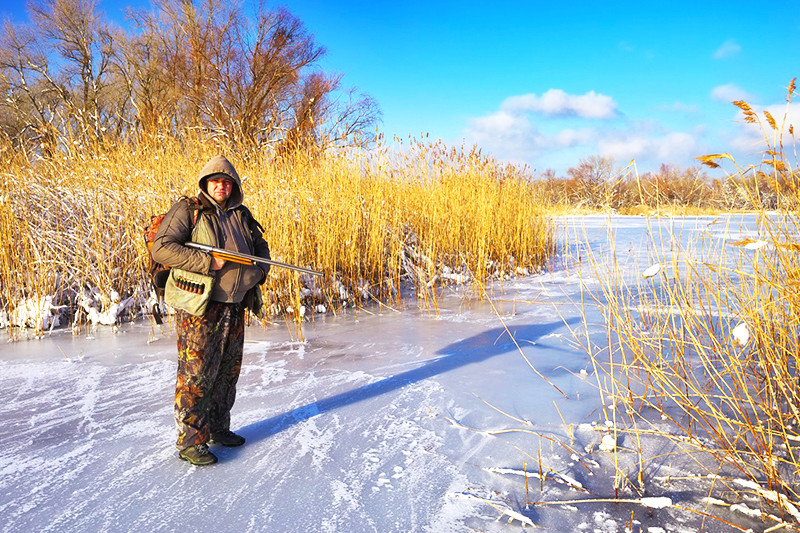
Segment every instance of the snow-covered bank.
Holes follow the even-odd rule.
[[[561,506],[526,506],[526,500],[548,502],[613,497],[615,470],[609,448],[619,449],[623,461],[636,461],[632,442],[605,420],[589,359],[574,343],[567,327],[583,328],[577,304],[582,282],[575,269],[559,267],[548,274],[495,285],[491,295],[516,344],[488,303],[464,301],[456,294],[444,298],[438,318],[411,308],[400,313],[318,316],[304,328],[305,342],[295,342],[284,325],[248,328],[245,361],[232,423],[249,441],[240,449],[215,448],[221,463],[209,468],[193,468],[175,458],[172,411],[175,364],[173,333],[143,324],[126,324],[116,333],[99,327],[88,338],[57,331],[41,340],[3,345],[0,361],[0,512],[5,531],[172,531],[176,529],[238,531],[518,531],[528,520],[548,531],[622,531],[632,525],[635,531],[697,531],[704,516],[670,507],[665,502],[710,513],[757,530],[764,527],[759,520],[725,507],[706,508],[707,487],[680,477],[704,474],[656,441],[641,443],[646,456],[663,458],[649,463],[642,495],[636,479],[622,481],[621,498],[649,503],[572,503]],[[625,273],[635,277],[651,263],[651,235],[673,235],[686,240],[709,232],[711,218],[682,219],[653,223],[640,218],[614,217],[613,241],[607,241],[607,217],[581,218],[573,228],[589,242],[568,239],[573,260],[588,250],[600,258],[614,250]],[[750,218],[719,229],[726,234],[754,234]],[[602,317],[587,307],[588,334],[603,336]],[[705,518],[707,531],[729,531],[731,526]],[[522,354],[549,382],[537,376]],[[667,251],[671,240],[659,238]]]

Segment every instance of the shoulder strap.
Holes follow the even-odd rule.
[[[184,199],[187,203],[192,213],[192,227],[196,226],[200,213],[205,209],[202,203],[199,198],[195,196],[191,197],[186,197],[185,195]]]
[[[249,209],[246,206],[242,205],[239,207],[242,209],[243,217],[247,222],[250,227],[251,232],[256,228],[260,233],[264,234],[264,229],[258,221],[254,217]]]

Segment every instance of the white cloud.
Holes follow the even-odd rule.
[[[592,142],[597,134],[593,128],[571,128],[563,129],[553,134],[545,134],[535,127],[531,119],[531,113],[547,117],[560,117],[569,116],[587,119],[610,118],[616,115],[616,104],[612,98],[591,91],[583,95],[571,95],[560,89],[550,89],[540,96],[533,94],[514,96],[507,98],[496,112],[470,120],[465,134],[470,141],[488,149],[501,159],[517,162],[525,162],[537,158],[545,151],[564,149]]]
[[[775,120],[779,128],[785,121],[785,127],[792,125],[794,130],[798,130],[800,127],[800,103],[793,103],[791,104],[777,104],[765,107],[763,110],[768,111]],[[758,108],[753,109],[758,112]]]
[[[550,89],[540,96],[532,94],[508,97],[501,105],[501,109],[511,112],[530,112],[539,113],[550,116],[575,116],[583,118],[598,119],[613,118],[616,114],[617,105],[611,97],[590,91],[582,95],[571,95],[560,89]]]
[[[486,116],[473,119],[472,125],[475,130],[480,131],[488,135],[506,135],[513,132],[525,131],[531,127],[530,123],[524,116],[516,115],[503,110],[497,112]]]
[[[760,131],[750,128],[743,128],[736,136],[731,139],[729,143],[731,152],[735,159],[751,156],[756,153],[764,149],[763,142],[763,136]]]
[[[601,156],[611,158],[618,161],[635,159],[647,152],[650,145],[650,141],[647,137],[631,135],[621,136],[604,137],[597,144],[598,151]]]
[[[728,103],[739,100],[749,100],[753,97],[748,92],[733,84],[725,84],[713,88],[711,92],[711,97],[715,100]]]
[[[694,157],[699,154],[699,148],[696,135],[684,132],[670,132],[662,137],[654,140],[656,145],[658,157],[665,162],[674,162],[683,160]]]
[[[713,53],[712,57],[715,59],[723,59],[732,57],[736,55],[741,51],[741,47],[736,41],[732,39],[728,39]]]
[[[631,132],[617,132],[616,134],[604,135],[597,143],[598,153],[602,156],[613,158],[619,162],[628,162],[634,158],[639,162],[666,163],[675,163],[687,161],[698,154],[700,149],[696,135],[684,132],[668,132],[658,135],[654,135],[650,132],[633,131]]]
[[[589,128],[584,129],[566,129],[559,132],[551,138],[554,141],[552,147],[559,147],[563,148],[586,144],[592,141],[597,134],[596,130]]]
[[[630,120],[620,116],[613,98],[592,92],[576,96],[557,89],[552,89],[539,96],[532,94],[508,97],[498,110],[484,116],[471,119],[465,132],[465,139],[483,148],[500,160],[525,164],[536,169],[554,168],[564,174],[568,167],[576,165],[580,158],[595,155],[613,158],[619,164],[626,164],[635,159],[640,171],[654,169],[663,163],[687,166],[697,163],[692,158],[707,152],[700,142],[707,134],[701,127],[695,127],[693,131],[675,131],[664,127],[655,119]],[[669,108],[688,112],[695,111],[694,107],[677,103]],[[597,122],[596,118],[616,118]],[[565,114],[571,118],[566,121],[562,120]]]
[[[635,47],[633,45],[626,41],[620,41],[618,44],[618,48],[623,51],[626,52],[631,52],[635,51]]]
[[[517,162],[523,161],[530,155],[535,155],[539,134],[525,115],[517,115],[501,110],[492,114],[470,120],[466,133],[468,138],[479,146],[491,149],[502,146],[502,158]]]
[[[527,163],[537,158],[547,151],[555,151],[589,143],[596,136],[596,131],[590,128],[584,129],[564,129],[553,135],[547,135],[538,130],[524,114],[514,115],[502,110],[490,115],[470,120],[465,136],[472,142],[487,149],[500,159],[518,163]]]

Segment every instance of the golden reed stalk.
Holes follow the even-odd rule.
[[[260,153],[237,153],[214,141],[191,135],[180,140],[165,136],[128,143],[65,148],[43,157],[14,149],[8,142],[0,144],[0,157],[5,165],[0,187],[0,307],[10,314],[28,298],[54,294],[56,302],[74,310],[81,291],[92,291],[103,301],[115,290],[122,298],[135,297],[132,313],[140,312],[149,296],[143,229],[152,214],[164,212],[181,195],[195,195],[197,170],[214,154],[224,153],[233,160],[243,178],[246,203],[263,226],[274,257],[281,261],[325,271],[323,282],[274,268],[265,287],[265,300],[273,315],[289,312],[298,322],[315,309],[334,311],[378,300],[389,305],[402,297],[402,286],[413,286],[423,305],[434,309],[441,285],[461,281],[468,272],[480,280],[540,270],[554,247],[553,229],[533,188],[517,169],[501,165],[475,152],[447,149],[441,144],[414,143],[399,154],[384,148],[369,152],[355,150],[312,156],[301,154],[277,160]]]
[[[622,280],[616,267],[593,266],[602,287],[594,295],[607,320],[607,347],[600,352],[580,334],[584,347],[591,353],[601,395],[612,400],[615,428],[637,440],[662,438],[671,442],[673,459],[643,457],[641,444],[637,445],[639,457],[625,462],[633,472],[621,471],[621,478],[640,478],[647,462],[695,465],[693,471],[707,486],[707,491],[737,503],[752,497],[760,498],[765,518],[800,525],[800,454],[797,447],[800,442],[800,293],[798,289],[800,220],[797,210],[800,200],[791,158],[783,146],[783,130],[789,125],[765,113],[767,127],[763,127],[759,114],[744,102],[736,102],[748,121],[764,131],[767,148],[761,164],[735,169],[739,184],[757,183],[744,178],[758,174],[771,184],[771,191],[755,187],[743,190],[758,213],[758,239],[716,241],[715,250],[672,250],[667,257],[652,258],[663,266],[660,273],[653,279],[642,279],[632,286]],[[778,195],[779,212],[763,212],[760,196],[766,193]],[[728,153],[698,159],[727,159],[736,163]],[[728,232],[724,222],[716,221],[716,232]],[[776,514],[765,514],[770,505]],[[653,249],[661,249],[661,243],[653,243]]]

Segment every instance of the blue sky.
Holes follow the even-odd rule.
[[[428,135],[454,145],[477,144],[500,159],[525,164],[538,172],[550,167],[560,174],[586,156],[597,155],[612,157],[622,167],[634,159],[640,172],[657,168],[662,162],[686,166],[695,164],[694,156],[728,151],[743,162],[763,146],[751,127],[746,127],[731,100],[744,98],[757,110],[768,109],[778,118],[786,112],[786,86],[800,71],[800,44],[795,36],[800,32],[800,8],[796,1],[728,2],[502,2],[366,2],[350,0],[286,0],[266,3],[269,7],[283,6],[299,17],[328,52],[320,67],[343,74],[343,85],[356,87],[376,98],[383,112],[381,130],[387,138]],[[109,16],[121,19],[120,6],[132,2],[104,0],[100,4]],[[0,0],[1,11],[22,18],[16,1]],[[790,109],[790,116],[800,127],[800,110]]]

